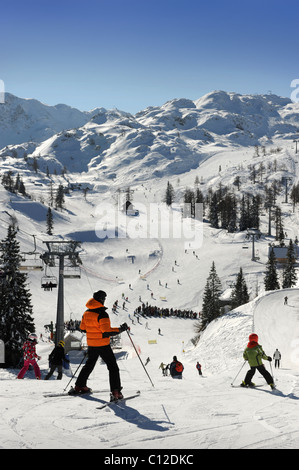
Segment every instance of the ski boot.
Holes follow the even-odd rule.
[[[91,393],[92,391],[89,387],[85,386],[83,387],[75,386],[75,388],[72,387],[68,393],[70,395],[78,395]]]
[[[124,398],[123,395],[120,390],[116,389],[117,390],[113,390],[110,395],[110,402],[116,401],[120,400]]]

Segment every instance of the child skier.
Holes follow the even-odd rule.
[[[36,378],[38,381],[41,377],[40,369],[36,361],[36,359],[41,359],[41,357],[36,354],[36,350],[37,338],[36,334],[30,334],[25,342],[23,346],[24,364],[23,368],[22,368],[17,377],[19,379],[23,379],[25,374],[28,370],[29,366],[31,365],[33,366]]]
[[[271,389],[275,389],[274,381],[272,376],[266,369],[262,362],[262,359],[267,360],[270,362],[273,361],[271,357],[266,355],[262,348],[262,346],[258,344],[258,335],[253,333],[254,334],[249,335],[249,342],[243,354],[243,357],[245,361],[247,360],[250,366],[250,370],[248,371],[244,380],[241,384],[241,386],[246,387],[253,387],[256,385],[250,381],[255,373],[257,369],[265,379],[268,385],[270,385]]]
[[[53,350],[49,356],[50,371],[48,373],[45,378],[45,380],[48,380],[53,374],[56,368],[57,368],[58,372],[57,380],[61,380],[62,376],[62,371],[63,361],[69,362],[70,361],[66,358],[65,353],[64,347],[65,345],[64,341],[61,340],[59,343]]]

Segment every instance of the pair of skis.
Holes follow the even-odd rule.
[[[81,394],[69,394],[69,392],[56,393],[44,394],[44,397],[48,398],[53,397],[69,397],[67,396],[76,397],[82,397],[97,393],[102,393],[106,391],[104,390],[95,390],[90,392]],[[120,402],[124,402],[140,396],[140,391],[135,392],[137,393],[122,398],[117,400],[111,401],[107,401],[102,405],[98,407],[95,408],[97,409],[103,409],[107,407],[108,406],[120,403]]]

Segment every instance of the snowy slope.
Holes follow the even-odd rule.
[[[263,186],[250,182],[250,165],[264,163],[263,185],[286,175],[298,184],[297,158],[292,140],[297,114],[293,105],[277,97],[247,98],[219,92],[204,97],[200,103],[174,99],[160,108],[149,108],[134,117],[118,112],[99,111],[93,120],[75,129],[53,135],[39,144],[24,144],[1,151],[1,172],[9,170],[20,173],[32,200],[8,193],[0,184],[0,239],[4,238],[12,215],[16,217],[19,228],[18,237],[23,252],[32,252],[35,234],[38,254],[45,250],[44,240],[48,239],[45,222],[50,180],[40,171],[35,174],[24,159],[24,154],[40,156],[41,170],[74,165],[66,180],[91,188],[85,199],[81,191],[75,190],[66,195],[65,211],[54,211],[54,235],[60,239],[72,238],[83,242],[81,280],[66,279],[64,296],[65,320],[81,318],[87,300],[98,289],[105,289],[112,325],[117,326],[126,321],[131,324],[130,317],[142,301],[160,307],[201,310],[203,291],[211,265],[215,261],[225,296],[229,295],[229,286],[242,266],[252,302],[212,322],[195,347],[191,340],[195,337],[194,320],[178,318],[142,318],[139,324],[131,325],[132,337],[144,361],[150,357],[147,369],[156,387],[151,386],[126,333],[122,335],[122,350],[117,353],[125,395],[141,389],[141,397],[113,409],[95,410],[109,396],[106,366],[99,363],[90,378],[89,386],[102,392],[86,398],[45,398],[42,393],[62,391],[70,379],[65,375],[62,381],[35,381],[31,371],[22,382],[15,380],[16,371],[0,370],[1,447],[6,448],[63,448],[134,449],[299,448],[297,401],[299,397],[298,370],[298,289],[287,290],[288,306],[283,305],[284,291],[264,294],[263,282],[269,244],[274,239],[265,235],[255,244],[259,262],[251,262],[251,245],[242,233],[229,234],[223,230],[212,229],[208,224],[198,225],[202,237],[200,245],[193,249],[189,244],[192,239],[171,236],[166,230],[168,222],[180,212],[179,202],[186,187],[193,188],[196,176],[204,192],[221,184],[229,186],[239,195],[233,183],[236,176],[242,178],[241,192],[259,193]],[[230,385],[243,364],[242,352],[253,329],[257,332],[268,356],[278,347],[282,354],[282,368],[274,373],[281,395],[273,395],[267,386],[254,390],[233,389]],[[45,335],[44,325],[56,319],[57,291],[43,291],[40,281],[45,272],[30,272],[28,279],[37,333]],[[242,143],[238,147],[226,133],[237,112],[247,121],[256,124],[259,114],[268,115],[265,134],[260,141],[266,145],[266,154],[255,157],[252,145],[247,145],[248,133],[239,129]],[[277,200],[282,207],[284,226],[290,238],[298,234],[298,209],[284,203],[283,189]],[[176,381],[161,375],[160,362],[169,363],[176,354],[185,365],[184,380]],[[225,115],[225,126],[212,134],[199,127],[199,119],[207,123],[221,101],[226,101],[221,110]],[[119,211],[125,196],[116,189],[125,189],[130,182],[134,201],[140,217],[126,217]],[[47,373],[47,356],[54,346],[40,340],[38,347],[42,376]],[[269,122],[276,126],[282,115],[292,125],[285,136],[271,135]],[[172,209],[167,209],[162,201],[168,179],[173,183],[176,198]],[[66,184],[65,177],[51,175],[53,185]],[[267,233],[268,217],[266,212],[261,219],[261,231]],[[115,210],[104,221],[102,211],[108,204]],[[81,359],[73,353],[71,368],[75,371]],[[198,359],[202,364],[204,377],[199,377],[195,368]],[[116,298],[120,306],[117,315],[110,311]],[[105,233],[111,235],[115,230],[121,238],[104,238]],[[46,274],[58,276],[58,268],[50,268]],[[247,370],[244,366],[235,383],[239,383]],[[263,379],[256,374],[255,383],[264,384]],[[122,294],[129,298],[122,309]],[[174,141],[177,149],[171,154]]]

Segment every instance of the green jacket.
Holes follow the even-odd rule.
[[[253,343],[249,343],[247,348],[244,351],[243,356],[244,360],[247,360],[250,366],[253,367],[259,366],[263,364],[261,359],[268,360],[268,356],[265,353],[262,348],[262,346],[257,343],[251,344]]]

